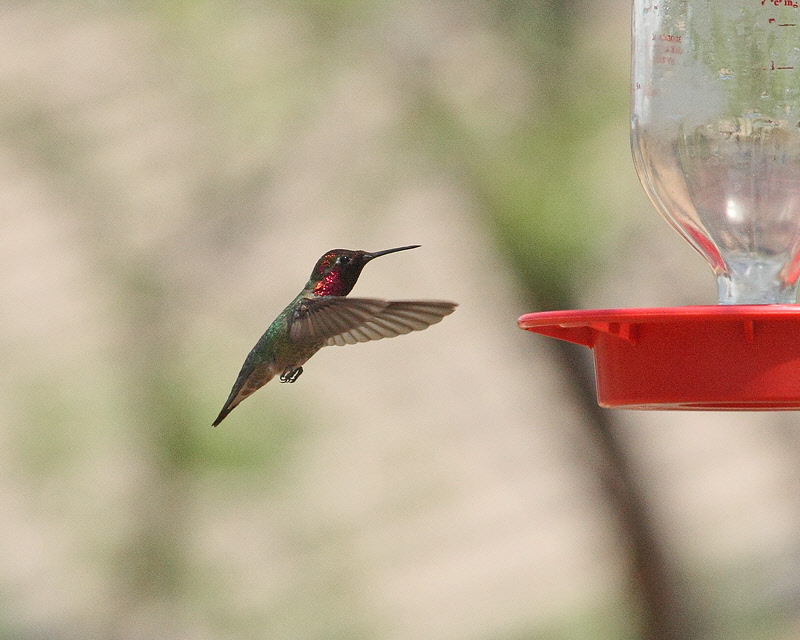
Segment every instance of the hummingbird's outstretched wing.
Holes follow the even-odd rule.
[[[289,336],[291,341],[324,340],[326,346],[352,344],[393,337],[424,329],[440,321],[455,310],[456,303],[433,300],[390,301],[378,299],[326,296],[303,301],[294,312],[289,329]]]
[[[452,302],[432,300],[413,300],[409,301],[389,301],[385,307],[372,317],[359,325],[331,336],[326,340],[326,346],[352,344],[402,335],[415,331],[421,331],[441,321],[443,317],[454,312],[457,304]]]

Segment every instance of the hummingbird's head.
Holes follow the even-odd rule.
[[[411,245],[377,252],[354,251],[343,249],[336,249],[329,251],[318,260],[311,275],[307,287],[312,289],[313,294],[319,296],[346,296],[354,287],[364,266],[371,260],[377,257],[400,251],[416,248],[421,245]]]

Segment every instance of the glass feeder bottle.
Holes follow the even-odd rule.
[[[634,163],[646,193],[663,216],[708,261],[717,279],[718,297],[720,304],[796,303],[800,255],[800,11],[797,0],[634,0],[631,132]]]

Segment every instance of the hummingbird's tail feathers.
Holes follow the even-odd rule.
[[[421,331],[439,322],[446,316],[454,312],[457,304],[452,302],[432,300],[412,300],[408,301],[388,301],[384,307],[376,310],[370,317],[345,331],[330,336],[326,342],[326,346],[335,345],[340,346],[399,336],[415,331]],[[379,302],[366,299],[347,299],[353,302]]]
[[[219,415],[211,425],[217,427],[225,417],[242,401],[267,383],[274,375],[268,364],[262,364],[250,367],[246,361],[232,389],[230,394]]]
[[[233,407],[225,406],[212,424],[213,428],[214,427],[218,426],[227,415],[232,411]]]

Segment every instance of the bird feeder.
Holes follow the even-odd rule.
[[[649,199],[675,230],[705,258],[716,276],[719,305],[664,308],[561,311],[525,314],[517,321],[521,328],[593,349],[599,404],[606,407],[649,409],[771,410],[800,408],[800,306],[796,305],[800,258],[800,11],[797,0],[633,0],[631,139],[635,168]]]

